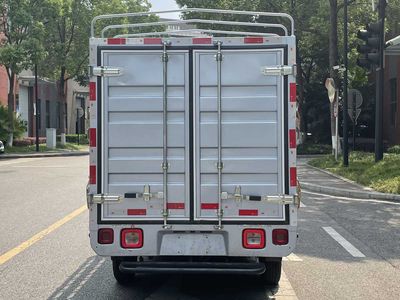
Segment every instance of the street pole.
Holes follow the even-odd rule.
[[[344,73],[343,92],[344,96],[343,107],[343,165],[347,167],[349,163],[348,158],[348,119],[347,115],[348,99],[348,5],[347,0],[344,0]]]
[[[339,89],[336,89],[336,104],[335,102],[336,110],[335,128],[336,136],[336,147],[335,158],[336,162],[338,160],[339,146],[339,134],[338,130],[339,130],[338,126],[339,120]]]
[[[379,43],[379,65],[377,66],[376,73],[377,78],[376,81],[376,98],[375,121],[375,161],[377,162],[383,159],[383,121],[383,108],[384,86],[384,24],[385,16],[386,0],[380,0],[379,5],[380,38]]]
[[[80,127],[79,108],[77,108],[77,115],[76,113],[77,118],[76,116],[77,122],[77,133],[78,131],[77,138],[77,143],[79,146],[80,142]]]
[[[36,63],[34,68],[35,74],[35,103],[36,109],[35,122],[35,126],[36,144],[36,152],[39,152],[39,114],[38,97],[38,82],[37,69],[37,65]]]
[[[353,122],[353,151],[355,150],[356,132],[356,121],[357,117],[356,112],[356,96],[357,95],[353,94],[352,106]]]

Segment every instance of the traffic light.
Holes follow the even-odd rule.
[[[381,21],[369,24],[366,27],[366,29],[360,30],[356,33],[358,38],[364,41],[364,44],[358,45],[356,50],[361,54],[357,60],[357,64],[361,67],[370,69],[372,65],[379,66],[380,56],[380,51],[382,51],[380,44],[380,39]]]

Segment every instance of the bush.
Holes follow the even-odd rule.
[[[389,148],[388,148],[387,152],[389,153],[400,154],[400,145],[397,145],[393,146]]]
[[[4,142],[8,140],[8,137],[10,129],[10,124],[8,114],[8,110],[6,106],[0,105],[0,140]],[[14,112],[14,132],[13,130],[14,139],[16,139],[22,136],[27,129],[27,123],[19,117],[18,118]]]
[[[332,148],[331,145],[314,143],[310,142],[306,142],[308,143],[304,143],[297,146],[297,154],[301,155],[308,154],[329,154],[332,152]]]
[[[78,143],[78,135],[76,134],[67,134],[66,137],[66,142],[69,143]],[[88,139],[87,134],[80,134],[79,137],[79,143],[82,144],[89,144],[89,143]]]
[[[13,146],[19,147],[23,147],[27,146],[32,145],[32,141],[28,139],[21,139],[17,140],[14,140],[13,142]]]
[[[34,137],[26,137],[26,138],[15,140],[14,139],[13,146],[19,147],[22,147],[31,145],[35,145],[36,143],[36,138]],[[44,137],[39,137],[39,144],[45,144],[46,142],[46,138]]]

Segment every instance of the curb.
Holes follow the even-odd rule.
[[[299,154],[298,153],[297,158],[304,159],[306,159],[317,158],[326,156],[328,154]]]
[[[306,166],[318,171],[336,178],[351,184],[365,191],[375,192],[374,190],[368,187],[366,187],[351,180],[336,174],[330,172],[326,170],[310,165],[307,161]]]
[[[0,160],[4,159],[8,159],[29,158],[34,158],[53,157],[74,156],[82,156],[87,155],[90,153],[87,151],[76,151],[72,152],[61,152],[45,153],[41,153],[21,154],[6,154],[0,155]]]
[[[325,187],[308,183],[300,182],[300,186],[306,190],[315,192],[322,193],[334,196],[339,196],[352,198],[371,199],[389,200],[393,201],[400,202],[400,195],[396,194],[391,194],[376,192],[357,191],[330,187]]]

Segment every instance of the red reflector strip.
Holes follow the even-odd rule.
[[[239,211],[239,215],[244,216],[258,216],[258,210],[244,209],[240,209]]]
[[[211,209],[218,209],[218,203],[202,203],[201,205],[201,209],[206,209],[204,210]]]
[[[162,43],[162,39],[160,38],[144,38],[144,44],[160,44]]]
[[[262,43],[264,42],[264,38],[262,37],[245,37],[244,39],[244,43]]]
[[[90,128],[89,131],[89,146],[92,147],[96,147],[96,128]]]
[[[185,204],[183,203],[167,203],[167,208],[170,209],[183,209],[185,208]]]
[[[96,166],[92,165],[89,168],[89,184],[96,184]]]
[[[117,45],[126,44],[126,39],[124,38],[108,38],[107,40],[107,44],[112,45]]]
[[[193,38],[192,41],[193,44],[210,44],[212,43],[212,39],[210,38]]]
[[[145,215],[147,214],[146,209],[128,209],[127,212],[128,215]]]
[[[296,94],[297,92],[296,83],[290,83],[290,102],[296,102]]]
[[[296,167],[291,167],[290,170],[290,186],[297,186],[297,171]]]
[[[89,97],[90,101],[95,101],[96,99],[96,83],[94,82],[90,82],[89,85]]]
[[[296,148],[296,130],[294,129],[290,129],[289,132],[289,147],[292,148]]]

